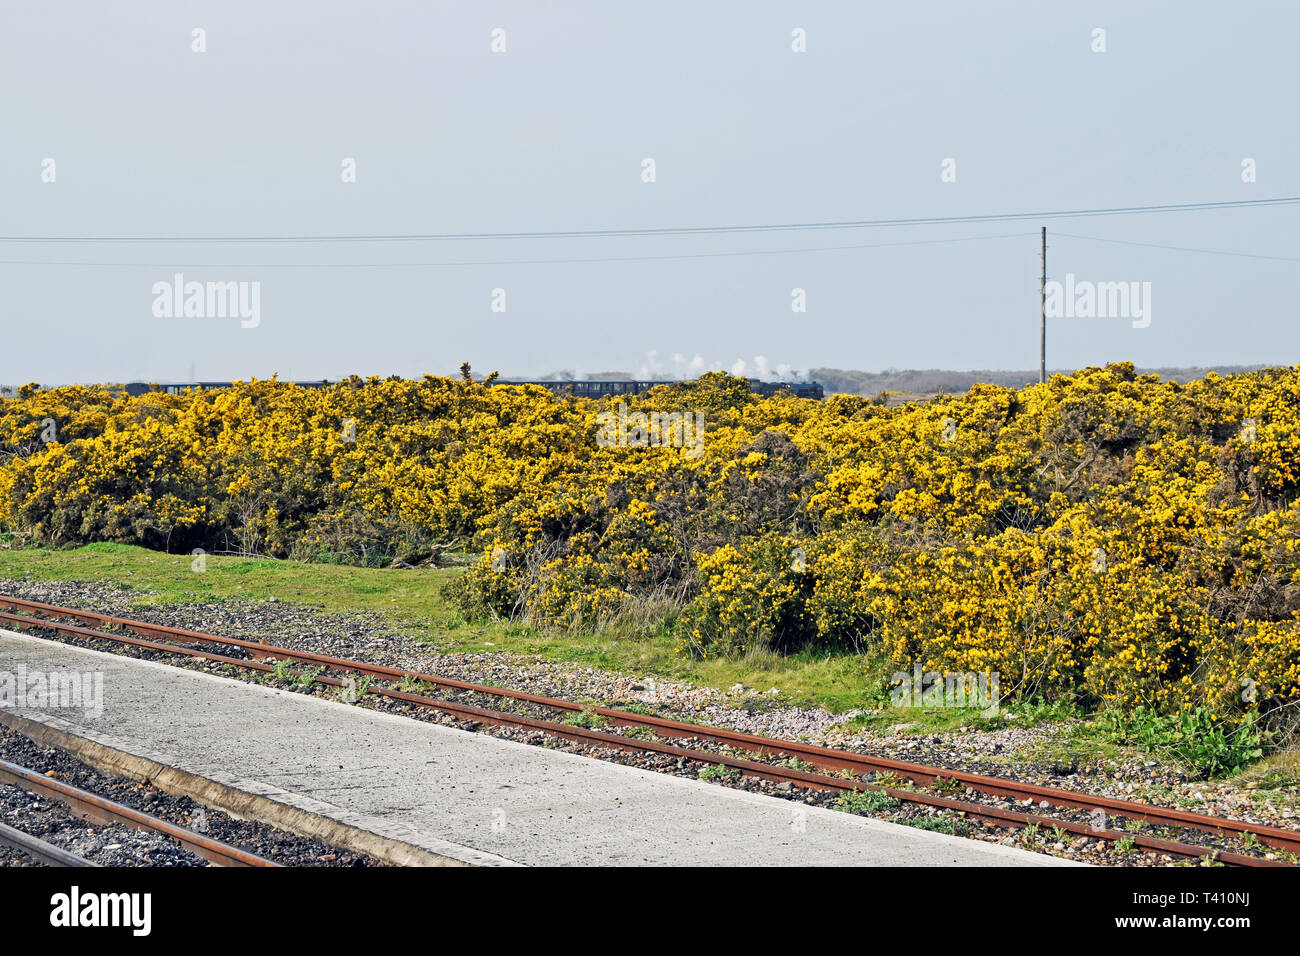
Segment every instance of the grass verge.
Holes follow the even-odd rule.
[[[822,706],[834,712],[874,706],[876,695],[866,658],[860,654],[807,652],[789,657],[761,652],[730,659],[695,660],[678,653],[675,640],[662,628],[630,629],[622,633],[598,634],[545,630],[507,622],[471,623],[441,598],[441,587],[461,570],[453,568],[378,569],[208,555],[203,572],[194,571],[190,555],[173,555],[131,546],[101,543],[65,550],[34,547],[0,550],[0,578],[121,584],[139,593],[134,606],[276,598],[312,606],[331,613],[373,612],[390,628],[445,652],[511,652],[539,655],[545,659],[637,675],[653,675],[724,689],[739,683],[762,693],[776,687],[783,700],[807,706]]]

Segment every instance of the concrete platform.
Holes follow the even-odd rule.
[[[0,707],[0,719],[82,752],[88,759],[155,780],[160,786],[253,815],[275,808],[287,826],[317,835],[328,824],[422,850],[400,861],[500,865],[1070,865],[1052,857],[830,811],[687,779],[641,770],[159,664],[84,650],[0,629],[0,670],[103,672],[103,712],[24,706]]]

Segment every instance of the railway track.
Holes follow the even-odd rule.
[[[0,784],[7,784],[66,805],[75,816],[103,825],[120,825],[165,836],[179,843],[188,851],[219,866],[254,867],[278,867],[276,863],[159,818],[70,785],[19,765],[0,759]],[[66,866],[92,866],[95,865],[11,827],[3,827],[0,831],[0,842],[13,846],[53,865]]]
[[[109,642],[140,650],[185,656],[270,674],[282,673],[269,659],[317,667],[313,682],[346,689],[359,689],[352,675],[401,686],[364,686],[365,693],[441,712],[463,720],[541,732],[582,744],[638,753],[659,754],[728,768],[740,774],[811,789],[847,794],[872,790],[906,803],[954,812],[1002,826],[1053,829],[1187,859],[1205,859],[1236,866],[1287,865],[1252,855],[1097,824],[1097,813],[1169,830],[1190,830],[1229,840],[1240,838],[1300,856],[1300,832],[1280,828],[891,759],[603,707],[587,708],[576,702],[234,638],[220,636],[0,595],[0,606],[17,613],[0,612],[0,623],[52,632],[78,640]],[[646,729],[658,737],[697,744],[691,747],[603,731],[543,718],[434,697],[401,688],[421,685],[461,694],[473,694],[568,715],[587,710],[616,727]],[[1093,815],[1089,822],[926,792],[913,788],[955,785],[983,796]],[[910,780],[912,787],[886,785],[868,779],[880,776]],[[742,751],[746,757],[700,749],[701,743]],[[214,651],[214,647],[230,648],[245,657]],[[772,762],[783,758],[796,766]]]
[[[97,864],[62,849],[39,838],[0,822],[0,844],[21,851],[39,862],[49,866],[64,867],[96,867]]]

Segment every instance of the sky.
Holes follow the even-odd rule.
[[[1300,362],[1300,205],[1281,205],[1133,215],[785,231],[399,241],[47,242],[43,239],[171,239],[553,233],[932,218],[1300,197],[1295,51],[1300,9],[1294,2],[861,2],[734,0],[632,2],[243,2],[3,2],[0,23],[0,384],[453,374],[460,364],[520,376],[617,370],[668,378],[713,367],[777,378],[811,367],[1034,369],[1039,364],[1039,227],[1047,226],[1049,281],[1139,283],[1146,318],[1061,316],[1049,319],[1048,367],[1066,369],[1124,359],[1146,367]],[[182,283],[241,283],[257,319],[166,308],[178,273]]]

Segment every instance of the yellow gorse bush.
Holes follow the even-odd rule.
[[[180,552],[195,547],[316,560],[368,563],[423,560],[445,548],[473,549],[482,555],[450,588],[465,613],[595,629],[642,606],[665,612],[686,654],[813,646],[858,648],[901,667],[1000,673],[1003,693],[1039,694],[1175,712],[1203,706],[1223,715],[1277,708],[1300,699],[1300,369],[1281,369],[1174,384],[1117,363],[1019,389],[990,386],[893,408],[864,397],[835,396],[823,402],[753,395],[744,382],[717,373],[634,397],[591,400],[554,396],[543,388],[446,378],[349,380],[321,390],[262,380],[208,392],[130,397],[99,387],[25,388],[0,404],[0,524],[52,544],[110,539]],[[633,412],[700,413],[707,429],[701,454],[668,444],[629,447],[598,441],[600,418],[624,401]]]

